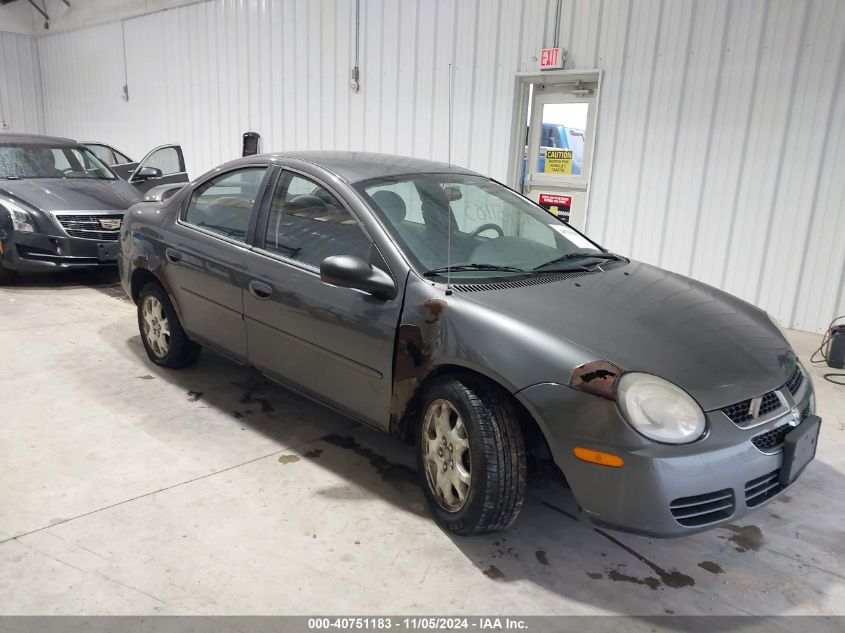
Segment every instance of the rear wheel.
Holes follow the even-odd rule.
[[[427,500],[437,520],[452,532],[464,535],[478,534],[505,529],[515,521],[523,505],[526,479],[526,456],[517,411],[509,395],[497,386],[471,376],[441,378],[429,389],[424,400],[417,440],[419,468]]]
[[[166,292],[158,282],[151,282],[144,286],[139,294],[137,306],[139,328],[144,347],[150,360],[157,365],[175,369],[186,367],[196,362],[200,354],[201,346],[188,338],[179,321],[175,309]]]

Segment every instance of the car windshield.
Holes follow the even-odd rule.
[[[0,143],[0,178],[11,179],[52,178],[81,179],[100,179],[111,180],[116,177],[90,150],[82,146],[66,145],[62,146],[38,143]]]
[[[604,251],[596,244],[550,213],[494,181],[478,176],[435,174],[418,174],[366,181],[356,185],[421,272],[429,277],[446,276],[447,270],[457,278],[511,276],[583,269],[600,263],[605,259],[622,259]]]

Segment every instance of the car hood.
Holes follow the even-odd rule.
[[[714,410],[784,385],[796,358],[787,341],[763,311],[731,295],[702,283],[643,263],[632,262],[606,271],[553,282],[462,294],[472,300],[578,346],[626,371],[641,371],[662,377],[680,386],[693,396],[705,410]]]
[[[0,193],[4,193],[37,209],[48,211],[79,210],[124,210],[141,199],[140,193],[133,186],[122,180],[55,179],[44,179],[0,180]]]

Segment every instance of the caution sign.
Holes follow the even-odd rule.
[[[560,175],[572,175],[573,150],[547,150],[544,169],[544,173]]]

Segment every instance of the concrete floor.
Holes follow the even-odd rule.
[[[108,273],[25,280],[0,290],[0,464],[0,614],[413,614],[701,614],[845,614],[845,457],[845,388],[831,386],[814,370],[820,414],[825,418],[818,457],[788,494],[734,525],[680,540],[662,541],[621,534],[602,534],[581,517],[569,492],[553,484],[534,485],[516,527],[499,535],[460,539],[442,532],[429,517],[412,468],[412,450],[266,382],[258,375],[206,351],[197,367],[178,372],[158,369],[147,361],[137,333],[134,308]],[[819,341],[818,335],[787,333],[805,361]]]

